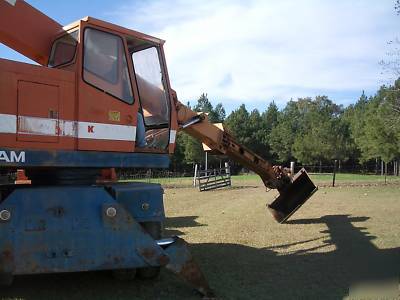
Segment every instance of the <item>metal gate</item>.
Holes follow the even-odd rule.
[[[224,187],[231,186],[231,179],[230,170],[229,166],[227,167],[218,169],[208,170],[201,170],[197,171],[196,177],[196,181],[200,191],[206,191]]]

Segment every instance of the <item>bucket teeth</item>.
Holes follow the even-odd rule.
[[[280,194],[271,204],[267,205],[268,208],[275,220],[280,223],[283,223],[301,207],[318,189],[312,181],[303,167],[293,178],[293,181],[280,191]]]
[[[286,216],[285,214],[275,209],[271,208],[271,205],[267,205],[268,210],[269,210],[273,217],[277,222],[282,223],[284,220]]]

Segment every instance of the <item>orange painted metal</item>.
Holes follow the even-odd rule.
[[[63,31],[62,26],[58,23],[44,14],[34,8],[24,1],[20,0],[16,0],[14,5],[7,1],[1,0],[0,3],[0,42],[26,56],[36,62],[42,65],[47,65],[53,40],[56,35]]]
[[[22,169],[18,169],[16,175],[15,185],[16,184],[31,184],[31,180],[26,176],[25,172],[26,171]]]
[[[2,59],[0,59],[0,100],[0,114],[6,114],[18,117],[28,116],[48,119],[52,114],[63,120],[74,120],[76,116],[75,89],[75,73],[70,71],[55,69]],[[6,147],[20,149],[59,149],[72,150],[76,148],[74,139],[71,137],[61,136],[55,141],[53,137],[25,134],[21,137],[15,133],[0,133],[1,146]],[[21,125],[17,118],[17,129]]]
[[[59,85],[52,85],[28,81],[19,80],[18,83],[18,91],[17,106],[18,116],[27,116],[39,118],[51,118],[59,122],[59,109],[60,101],[59,97],[60,93],[60,89]],[[54,135],[44,136],[27,134],[26,130],[24,128],[24,124],[23,119],[19,119],[17,125],[17,141],[49,143],[57,143],[59,140],[59,132],[55,129]]]
[[[84,81],[82,71],[82,43],[79,44],[79,56],[77,77],[78,87],[78,113],[77,120],[87,122],[105,123],[118,125],[133,126],[137,126],[137,114],[139,105],[138,94],[135,81],[131,79],[131,84],[133,89],[134,103],[130,104],[124,102],[98,89]],[[94,150],[105,151],[128,152],[133,152],[135,148],[135,143],[127,141],[112,141],[102,140],[78,139],[78,150]],[[97,26],[86,21],[82,20],[80,24],[80,39],[82,42],[85,29],[88,27],[108,32],[116,35],[120,37],[124,40],[124,36],[120,35],[120,33],[111,29]],[[109,119],[109,111],[115,111],[120,113],[120,121],[113,121]],[[128,62],[129,70],[133,70],[132,63]],[[133,76],[131,72],[131,77]]]
[[[106,151],[121,152],[135,152],[135,141],[123,140],[80,138],[76,135],[72,136],[59,135],[57,131],[51,136],[30,134],[26,132],[20,134],[21,125],[19,117],[24,116],[55,119],[60,122],[64,121],[89,123],[86,129],[89,134],[93,123],[98,123],[107,125],[137,126],[137,116],[140,104],[136,79],[133,70],[133,65],[126,42],[126,37],[135,37],[152,44],[160,50],[162,70],[167,74],[166,65],[162,48],[164,41],[160,39],[115,25],[92,18],[88,17],[64,27],[64,30],[54,30],[50,39],[52,41],[73,30],[79,29],[78,43],[74,59],[67,64],[54,69],[0,59],[0,97],[5,100],[0,103],[0,114],[16,115],[18,119],[17,130],[18,134],[8,133],[0,133],[1,146],[19,149],[49,149]],[[88,27],[111,33],[118,36],[123,40],[124,46],[123,50],[126,57],[129,70],[134,101],[133,104],[126,103],[100,90],[84,81],[82,73],[83,55],[83,40],[84,30]],[[29,15],[40,23],[42,16],[36,10],[17,1],[23,8],[15,19],[20,19],[24,13]],[[167,75],[167,88],[171,102],[171,130],[177,131],[178,127],[174,103]],[[165,153],[166,152],[173,153],[175,144],[171,143],[166,151],[160,150],[138,148],[137,152]],[[8,44],[14,49],[24,54],[28,51],[20,48],[30,48],[26,45]],[[40,40],[47,36],[47,31],[38,30],[43,36]],[[44,52],[49,53],[52,46],[48,46]],[[117,114],[119,118],[109,118],[113,114]],[[0,2],[3,6],[9,3]],[[0,35],[0,40],[5,38]],[[85,130],[84,126],[79,130]],[[43,58],[40,62],[44,64]]]
[[[97,181],[97,183],[105,183],[116,182],[118,181],[118,177],[115,168],[106,168],[108,169],[103,169],[102,168],[100,177]]]
[[[91,17],[88,16],[82,19],[81,18],[81,22],[85,22],[94,26],[97,26],[106,30],[111,30],[120,34],[130,36],[146,41],[155,45],[162,45],[166,42],[164,40],[133,30],[122,27],[111,23],[107,22]]]

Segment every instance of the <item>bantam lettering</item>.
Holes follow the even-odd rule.
[[[25,163],[25,159],[26,159],[25,155],[25,151],[17,152],[13,151],[9,151],[9,153],[8,153],[5,151],[0,151],[0,161],[3,161],[9,163]]]

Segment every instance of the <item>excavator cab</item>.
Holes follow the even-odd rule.
[[[95,120],[101,123],[108,123],[134,127],[133,131],[120,132],[121,138],[115,139],[116,147],[111,150],[104,145],[87,141],[78,142],[78,150],[112,151],[164,153],[173,153],[177,128],[177,123],[175,113],[173,109],[172,95],[165,62],[163,48],[164,41],[144,34],[92,18],[87,17],[64,28],[53,41],[47,65],[51,68],[77,72],[77,87],[78,119]],[[136,135],[129,140],[136,143],[129,145],[123,142],[126,138],[126,134]],[[96,130],[89,128],[88,137],[92,133],[96,134]]]

